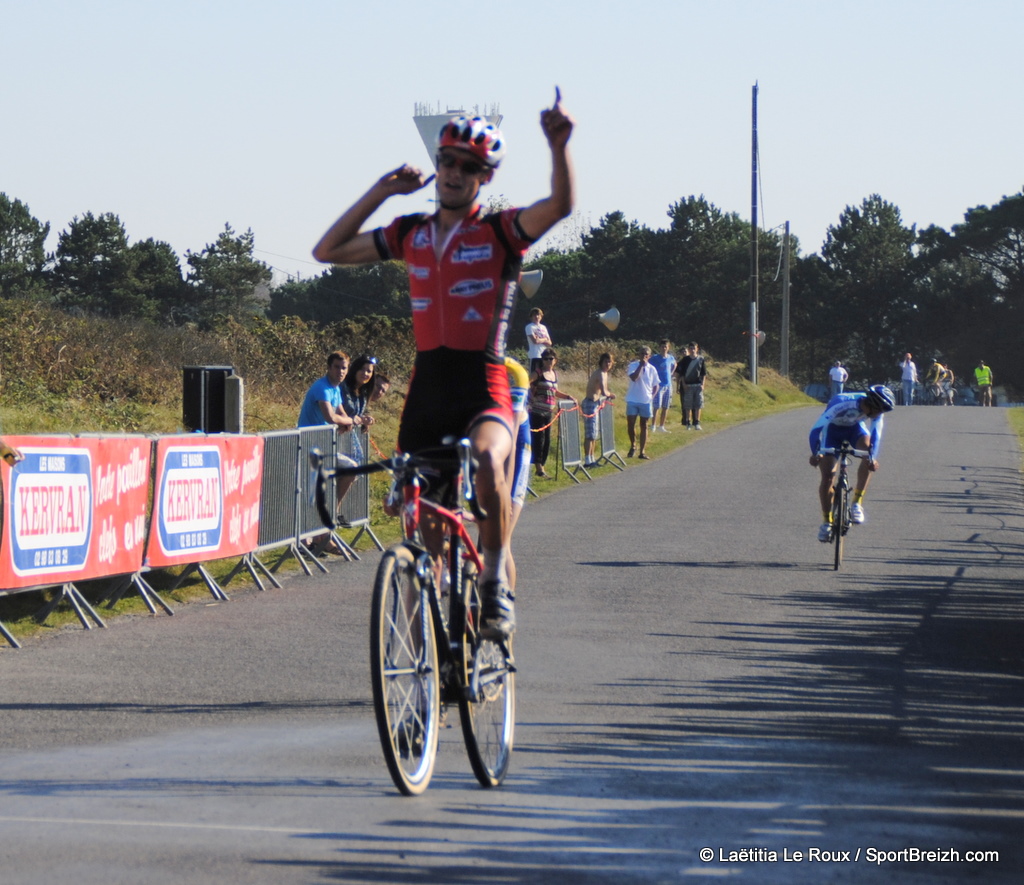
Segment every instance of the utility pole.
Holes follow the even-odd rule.
[[[757,339],[758,325],[758,230],[757,211],[758,173],[757,108],[758,86],[756,81],[752,90],[752,144],[751,213],[750,268],[750,329],[749,333],[750,379],[753,384],[758,384],[758,343]]]
[[[783,242],[782,271],[782,318],[781,341],[780,374],[784,377],[789,377],[789,337],[790,315],[790,222],[786,220]]]

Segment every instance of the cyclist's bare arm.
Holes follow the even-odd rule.
[[[361,232],[362,227],[370,216],[391,196],[411,194],[423,188],[433,180],[434,175],[427,176],[417,167],[405,165],[384,175],[331,226],[314,248],[313,255],[319,262],[335,264],[362,264],[380,260],[371,231]]]
[[[556,100],[554,106],[541,112],[541,125],[550,147],[552,160],[551,194],[522,210],[519,216],[520,228],[532,239],[538,239],[559,221],[571,213],[574,203],[574,175],[568,145],[574,125],[574,120],[565,110],[562,104],[560,91],[556,86]]]

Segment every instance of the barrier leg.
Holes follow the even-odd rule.
[[[105,629],[106,625],[84,597],[72,583],[65,583],[55,598],[35,615],[35,619],[42,624],[62,601],[67,601],[72,607],[83,626],[84,629],[93,629],[88,618],[92,619],[97,626]]]
[[[277,580],[270,570],[256,557],[254,553],[249,553],[244,556],[242,561],[249,572],[253,580],[260,590],[265,590],[255,567],[258,567],[277,589],[281,589],[282,585]]]
[[[110,590],[98,601],[107,605],[105,607],[109,610],[113,608],[121,599],[131,585],[131,575],[124,575],[118,583],[112,586]]]
[[[612,466],[621,471],[624,471],[626,464],[617,451],[613,451],[610,453],[604,454],[598,459],[599,463],[603,463]]]
[[[380,552],[384,552],[385,548],[376,536],[372,531],[368,524],[359,525],[359,529],[357,533],[354,537],[351,543],[354,546],[363,534],[367,534],[376,547]]]
[[[213,597],[221,601],[230,601],[229,595],[221,588],[202,564],[195,564],[195,569],[202,577]]]
[[[218,600],[223,601],[231,601],[225,592],[217,583],[201,563],[190,563],[178,578],[174,585],[175,590],[192,572],[197,572],[203,580],[213,597]]]
[[[333,541],[340,551],[342,556],[348,561],[360,560],[354,549],[340,536],[337,530],[332,530],[329,534],[325,535],[318,544],[316,549],[317,555],[324,550],[329,542]]]
[[[159,594],[142,576],[142,572],[137,572],[130,576],[129,581],[129,586],[134,586],[153,615],[157,612],[154,606],[154,601],[164,610],[166,614],[173,616],[175,611],[161,598]]]
[[[297,543],[292,546],[292,551],[308,577],[312,574],[310,570],[306,564],[305,557],[309,557],[310,561],[323,573],[328,574],[329,570],[319,559],[314,550],[301,543]]]
[[[254,583],[260,591],[265,591],[266,589],[254,567],[253,562],[260,566],[278,589],[281,585],[276,580],[255,557],[251,552],[243,555],[238,561],[235,566],[225,579],[224,584],[228,585],[236,575],[240,573],[243,569],[247,571]]]
[[[584,469],[580,466],[576,467],[565,467],[565,472],[568,477],[578,484],[582,484],[581,482],[575,474],[579,470]]]
[[[0,635],[14,648],[22,648],[14,637],[0,621]]]
[[[164,602],[155,589],[141,577],[141,572],[123,576],[122,580],[111,589],[101,601],[106,601],[106,609],[111,610],[119,602],[130,588],[135,587],[151,614],[157,614],[154,602],[159,605],[169,615],[174,615],[173,611],[168,604]]]

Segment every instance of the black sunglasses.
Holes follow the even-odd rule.
[[[451,154],[443,153],[438,156],[438,165],[445,168],[450,168],[459,167],[464,174],[472,175],[476,175],[480,174],[488,168],[483,164],[475,160],[469,159],[464,160]]]

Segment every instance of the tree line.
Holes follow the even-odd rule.
[[[44,249],[51,225],[37,220],[24,202],[0,192],[0,298],[20,297],[40,301],[65,310],[110,318],[131,318],[171,325],[195,324],[208,329],[218,317],[254,315],[264,311],[271,278],[271,268],[253,258],[254,236],[251,230],[239,235],[227,224],[215,241],[198,252],[186,251],[186,272],[170,244],[152,238],[130,244],[123,222],[113,213],[75,217],[59,235],[55,252],[49,255]]]
[[[828,367],[837,359],[847,365],[855,382],[895,380],[897,358],[910,350],[921,365],[936,356],[966,376],[981,358],[994,368],[998,382],[1024,391],[1024,368],[1014,359],[1024,303],[1024,192],[965,211],[964,221],[948,230],[933,226],[920,231],[903,223],[899,207],[875,194],[843,210],[818,253],[801,256],[797,237],[790,237],[790,372],[797,384],[825,380]],[[270,282],[270,268],[253,258],[252,230],[238,236],[227,224],[217,241],[198,253],[186,252],[187,273],[168,244],[150,240],[130,244],[120,220],[112,214],[74,218],[51,256],[43,248],[50,227],[32,218],[27,206],[0,193],[0,296],[43,298],[58,306],[108,316],[133,316],[170,324],[195,323],[208,326],[218,317],[261,314],[273,321],[290,316],[321,325],[370,316],[408,318],[407,286],[403,267],[394,263],[326,270],[321,276],[270,289],[268,301],[257,296]],[[751,239],[749,222],[692,194],[669,205],[667,227],[653,230],[612,211],[582,236],[578,247],[553,249],[532,258],[527,266],[544,270],[544,283],[534,301],[518,305],[514,331],[525,327],[529,306],[539,305],[557,342],[583,341],[608,336],[596,315],[616,306],[624,319],[616,334],[628,339],[699,341],[704,350],[723,360],[745,362],[748,350]],[[780,356],[783,234],[774,229],[758,233],[758,277],[761,328],[767,335],[758,357],[762,366],[779,367]]]

